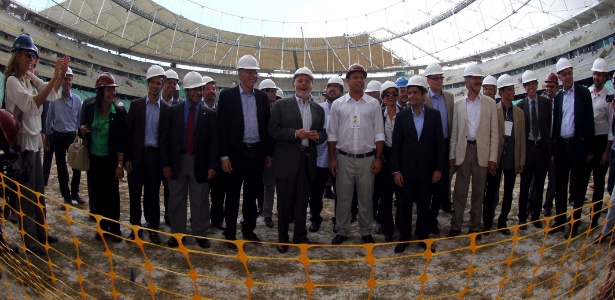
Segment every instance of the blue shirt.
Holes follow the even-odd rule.
[[[239,89],[241,98],[244,123],[244,134],[243,143],[255,143],[260,141],[257,113],[256,101],[254,91],[251,91],[251,93],[245,93],[239,84]]]
[[[424,123],[425,108],[424,105],[417,116],[413,109],[412,114],[414,123],[417,133],[418,140],[420,140],[421,135]]]
[[[159,124],[160,106],[161,102],[160,97],[156,102],[152,104],[146,95],[146,101],[145,136],[145,141],[144,146],[149,147],[158,147],[158,132]]]
[[[562,114],[561,129],[560,136],[563,138],[567,138],[574,137],[575,133],[574,105],[574,86],[567,91],[561,91],[565,94],[563,95],[562,108]]]
[[[46,122],[46,126],[47,134],[51,134],[52,130],[61,133],[75,132],[79,126],[81,108],[82,106],[82,100],[78,95],[71,93],[68,98],[61,98],[50,102]]]
[[[449,137],[448,126],[448,115],[447,108],[444,96],[444,92],[441,91],[440,97],[436,97],[434,93],[429,88],[429,93],[432,100],[433,108],[437,109],[440,113],[441,117],[443,132],[444,139],[448,139]]]
[[[188,100],[187,100],[183,102],[184,104],[184,133],[182,139],[182,151],[185,151],[185,137],[187,130],[188,115],[189,113],[190,107],[194,107],[194,112],[195,116],[194,123],[196,129],[197,118],[198,118],[199,105],[201,105],[201,102],[196,102],[198,103],[193,104]],[[193,143],[197,143],[197,141],[193,141]]]

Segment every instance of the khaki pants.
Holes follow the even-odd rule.
[[[451,230],[460,231],[463,222],[471,176],[472,189],[469,226],[469,231],[482,231],[481,224],[482,210],[488,167],[482,167],[478,164],[476,144],[467,143],[466,154],[464,162],[456,167],[457,173],[453,197],[454,213],[451,222]]]

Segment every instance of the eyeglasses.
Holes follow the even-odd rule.
[[[440,77],[427,77],[428,79],[436,81],[443,81],[444,77],[442,76],[438,76]]]
[[[547,85],[546,88],[553,89],[553,88],[557,88],[557,86],[555,85]]]
[[[396,92],[387,92],[383,93],[384,97],[398,97],[399,94]]]
[[[268,88],[264,90],[266,91],[264,92],[269,93],[276,93],[277,91],[276,89]]]

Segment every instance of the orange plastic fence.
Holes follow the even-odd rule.
[[[4,239],[19,248],[19,254],[11,253],[6,246],[0,246],[1,298],[153,298],[166,299],[189,298],[194,299],[215,298],[363,298],[446,299],[456,298],[479,299],[528,298],[597,298],[612,299],[613,249],[608,240],[598,245],[593,243],[603,225],[591,230],[586,229],[591,208],[585,207],[579,235],[573,238],[565,238],[562,233],[549,234],[549,226],[539,229],[529,225],[525,231],[518,226],[511,227],[511,236],[504,236],[494,231],[478,240],[479,235],[475,233],[453,238],[427,239],[427,251],[411,246],[402,254],[393,254],[394,243],[354,245],[291,245],[288,253],[280,254],[274,249],[276,243],[256,244],[242,240],[234,241],[240,251],[234,252],[227,249],[225,240],[211,238],[212,248],[199,249],[190,236],[174,235],[180,243],[179,248],[169,248],[164,244],[156,245],[139,237],[119,243],[107,238],[97,242],[92,236],[103,233],[98,224],[103,218],[67,205],[65,211],[47,211],[47,223],[42,225],[48,232],[61,238],[59,243],[43,245],[48,252],[43,258],[27,252],[22,240],[25,232],[0,216]],[[17,185],[15,192],[22,201],[33,201],[22,196],[23,186]],[[0,175],[3,191],[11,179]],[[142,228],[121,223],[135,232]],[[429,249],[432,244],[439,248],[434,254]],[[20,218],[29,218],[16,208]],[[550,225],[552,217],[540,221]],[[47,199],[47,203],[61,204],[53,199]],[[2,205],[9,210],[8,204],[3,198]],[[171,237],[169,233],[159,232],[163,236]]]

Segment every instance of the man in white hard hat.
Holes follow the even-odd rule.
[[[555,188],[556,176],[555,166],[553,161],[549,161],[548,177],[547,190],[545,196],[545,200],[543,206],[545,216],[550,216],[552,212],[555,195]],[[551,105],[551,123],[549,128],[552,128],[553,120],[553,109],[554,99],[558,91],[559,80],[555,73],[551,73],[546,76],[545,82],[545,96],[549,101]],[[533,191],[535,186],[533,184],[530,190],[530,195],[535,197],[536,193]],[[550,144],[549,146],[549,150],[552,151]]]
[[[366,88],[365,93],[377,100],[382,104],[382,100],[380,96],[380,88],[382,84],[379,81],[375,80],[371,80],[368,84]]]
[[[425,105],[428,107],[435,108],[440,114],[442,124],[443,136],[445,143],[444,159],[448,163],[450,148],[450,135],[454,112],[454,95],[449,92],[443,90],[444,72],[440,65],[436,63],[430,63],[425,70],[425,76],[429,87],[428,92],[424,95]],[[444,179],[439,181],[433,185],[432,200],[429,214],[430,232],[434,234],[440,234],[437,217],[440,209],[446,212],[452,212],[453,208],[450,196],[450,185],[452,176],[449,176],[449,168],[442,169],[442,176]]]
[[[209,181],[210,195],[211,199],[210,216],[211,225],[220,230],[225,230],[226,228],[224,221],[224,211],[225,185],[224,176],[221,176],[221,169],[217,168],[215,172],[219,175],[214,177]],[[203,106],[207,109],[217,113],[216,95],[217,93],[216,82],[212,77],[206,76],[202,76],[205,84],[203,88]]]
[[[467,92],[467,96],[456,99],[454,109],[449,158],[450,168],[457,171],[456,181],[453,196],[454,213],[451,222],[451,228],[447,236],[451,237],[459,235],[461,231],[470,183],[472,183],[472,188],[469,229],[469,233],[474,233],[482,231],[481,220],[485,186],[488,171],[491,175],[496,175],[496,168],[498,141],[498,119],[495,100],[481,93],[483,74],[478,64],[471,64],[466,67],[463,74]],[[476,239],[480,239],[480,235],[477,235]]]
[[[163,113],[160,138],[160,164],[164,176],[169,182],[170,191],[169,212],[172,233],[188,233],[186,228],[188,195],[190,196],[191,234],[197,236],[196,240],[200,248],[210,248],[210,242],[205,238],[210,225],[209,204],[209,182],[215,175],[220,163],[217,144],[217,120],[216,113],[203,107],[201,103],[205,82],[199,73],[193,71],[186,74],[183,81],[187,99],[183,103],[171,106]],[[174,237],[170,237],[166,244],[173,249],[179,246],[179,241]]]
[[[524,171],[521,175],[521,179],[518,212],[519,224],[525,224],[531,211],[531,220],[535,228],[542,228],[543,223],[539,221],[542,204],[545,180],[549,166],[551,154],[550,145],[552,117],[552,104],[550,100],[537,94],[538,82],[536,75],[532,70],[526,70],[522,76],[522,83],[527,95],[527,96],[518,103],[518,107],[524,112],[525,121],[526,157],[526,162]],[[530,193],[530,188],[533,184],[534,191]],[[528,226],[523,226],[519,228],[525,230]]]
[[[566,238],[577,236],[581,217],[583,204],[588,182],[584,173],[587,163],[592,160],[595,135],[594,117],[591,94],[587,88],[573,82],[573,68],[569,60],[561,57],[556,64],[556,71],[559,79],[562,83],[563,90],[557,94],[554,103],[554,118],[552,132],[552,159],[555,163],[556,173],[556,194],[555,198],[556,212],[555,223],[551,225],[549,233],[564,231],[567,222],[566,218],[568,194],[575,210],[570,221],[570,226],[565,234]],[[570,179],[570,188],[568,185]]]
[[[412,238],[412,207],[415,203],[417,207],[416,229],[415,234],[419,240],[427,239],[430,232],[430,209],[432,185],[441,180],[442,170],[447,167],[444,152],[445,151],[441,115],[439,111],[424,104],[427,93],[427,80],[418,74],[409,79],[407,87],[409,109],[399,112],[394,125],[391,152],[391,164],[390,171],[394,177],[395,184],[401,188],[401,198],[398,207],[401,211],[402,218],[400,218],[400,242],[406,242],[397,245],[394,250],[395,253],[402,253]],[[422,240],[418,245],[427,251],[427,244]],[[436,250],[432,243],[429,249],[434,254]]]
[[[496,175],[489,174],[487,180],[487,185],[483,208],[483,217],[484,231],[491,230],[495,213],[495,208],[497,204],[493,202],[494,195],[499,193],[499,183],[504,173],[504,191],[502,204],[497,226],[499,232],[505,235],[510,235],[511,233],[507,225],[507,219],[512,206],[513,196],[513,191],[517,174],[523,174],[526,157],[526,140],[525,119],[523,110],[512,104],[515,94],[515,84],[513,78],[507,74],[503,74],[498,79],[497,84],[501,100],[496,106],[496,112],[498,120],[498,150]]]
[[[483,94],[492,98],[496,101],[496,105],[500,100],[498,99],[500,98],[496,99],[497,85],[496,77],[489,75],[484,78],[482,85],[483,89]]]
[[[588,162],[585,172],[585,180],[589,181],[590,176],[593,172],[593,180],[594,190],[592,200],[594,214],[591,215],[590,228],[594,229],[597,225],[603,205],[605,178],[609,165],[610,150],[613,143],[613,134],[612,130],[613,118],[613,109],[607,101],[607,96],[610,92],[605,88],[605,84],[608,78],[608,70],[606,61],[602,58],[597,58],[594,62],[591,70],[594,87],[590,92],[592,96],[595,134],[592,160]]]
[[[301,67],[295,73],[293,79],[293,85],[295,89],[295,95],[278,101],[271,111],[271,117],[268,128],[269,133],[275,141],[275,147],[272,168],[276,183],[277,195],[278,225],[278,241],[282,243],[289,243],[288,232],[290,215],[294,216],[295,222],[292,243],[296,244],[305,243],[311,243],[307,236],[306,223],[306,216],[311,184],[316,178],[317,145],[324,143],[327,137],[324,126],[325,120],[324,109],[313,101],[311,95],[313,79],[313,74],[307,67]],[[278,245],[277,250],[282,253],[288,252],[288,245]]]
[[[259,189],[259,193],[257,197],[257,214],[263,214],[265,225],[270,228],[274,227],[273,214],[274,199],[276,188],[276,183],[273,174],[272,166],[264,166],[263,181],[264,189]],[[269,108],[272,109],[276,102],[278,89],[274,81],[270,79],[264,79],[259,85],[259,89],[267,95],[269,102]]]
[[[255,88],[259,69],[257,60],[252,55],[244,55],[238,61],[237,65],[239,84],[235,87],[220,92],[218,112],[219,145],[222,170],[226,177],[225,219],[227,228],[224,233],[226,240],[236,240],[236,231],[241,189],[243,185],[243,198],[242,209],[244,221],[242,225],[243,240],[256,242],[261,241],[254,232],[257,216],[257,208],[256,199],[262,186],[264,166],[271,165],[272,143],[267,130],[270,116],[269,103],[266,94]],[[232,250],[238,250],[236,243],[228,242],[227,246]]]
[[[376,99],[364,94],[365,80],[367,73],[361,65],[355,64],[350,66],[346,74],[346,79],[350,92],[332,104],[330,123],[327,131],[329,136],[328,142],[330,162],[329,169],[336,178],[336,191],[337,195],[336,214],[336,225],[338,232],[331,244],[340,244],[347,239],[350,232],[351,214],[351,207],[354,189],[357,190],[359,213],[359,232],[364,243],[375,243],[371,233],[371,224],[373,220],[373,194],[375,174],[380,171],[382,164],[381,157],[384,146],[384,128],[383,117],[380,104]]]
[[[72,178],[69,188],[69,175],[66,160],[66,156],[68,148],[74,141],[79,124],[82,105],[82,101],[79,96],[71,92],[73,76],[72,70],[68,68],[62,82],[61,98],[56,101],[50,101],[46,118],[46,126],[47,136],[51,141],[56,159],[57,175],[61,194],[65,202],[69,204],[75,201],[79,204],[83,204],[87,203],[79,196],[79,191],[81,171],[72,168]]]
[[[179,79],[178,74],[172,69],[170,69],[164,72],[167,78],[164,82],[161,94],[162,98],[162,102],[166,104],[167,106],[171,106],[180,102],[183,102],[183,99],[178,99],[179,95],[175,96],[175,93],[179,91],[179,84],[178,86]],[[165,210],[164,217],[165,224],[170,225],[170,221],[168,217],[168,209],[169,193],[168,182],[166,178],[162,177],[162,183],[164,188],[163,195],[164,199],[163,202]]]
[[[310,218],[311,223],[309,227],[309,232],[316,232],[320,229],[323,218],[320,216],[323,208],[323,193],[330,178],[333,186],[335,186],[335,178],[329,170],[329,155],[327,143],[324,143],[317,146],[316,174],[317,174],[315,181],[312,184],[309,203],[311,217]],[[325,95],[326,101],[319,105],[324,109],[325,117],[325,127],[327,130],[329,124],[331,108],[334,101],[342,96],[344,89],[344,81],[338,76],[334,76],[329,79],[326,86]]]
[[[143,227],[153,230],[148,232],[151,241],[156,244],[161,244],[160,235],[156,231],[160,224],[160,216],[159,193],[162,177],[160,165],[160,143],[159,139],[160,117],[168,107],[162,102],[161,91],[167,75],[161,66],[153,65],[148,70],[146,74],[148,93],[145,97],[132,101],[131,106],[126,119],[128,143],[124,157],[124,167],[128,174],[128,183],[130,203],[130,221],[131,225],[141,226],[142,211],[146,222]],[[141,239],[143,236],[143,230],[139,229],[136,233]],[[135,232],[131,231],[129,239],[135,240]]]

